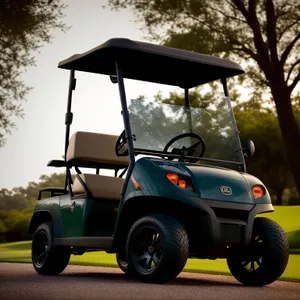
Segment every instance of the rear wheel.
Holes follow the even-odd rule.
[[[189,245],[188,236],[185,229],[181,223],[174,218],[164,215],[155,215],[141,218],[134,223],[129,233],[126,248],[128,265],[130,270],[133,272],[143,281],[155,283],[164,283],[176,277],[182,270],[186,263],[188,256]]]
[[[232,274],[237,280],[246,285],[259,286],[270,284],[279,278],[283,273],[288,263],[289,251],[289,244],[285,233],[281,227],[278,224],[271,220],[266,218],[255,218],[251,243],[249,245],[241,247],[236,247],[229,250],[227,261],[228,266]]]
[[[52,222],[45,222],[38,226],[33,236],[32,245],[32,262],[35,269],[39,274],[44,275],[57,275],[61,273],[65,269],[69,262],[70,256],[71,254],[70,247],[54,246],[53,243],[53,231]]]

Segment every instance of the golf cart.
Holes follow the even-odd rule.
[[[237,63],[214,57],[126,39],[111,39],[101,45],[83,54],[77,54],[59,63],[58,68],[70,70],[69,92],[66,116],[65,159],[49,161],[48,166],[66,169],[65,187],[44,188],[40,190],[29,230],[32,235],[32,260],[35,270],[41,275],[59,275],[68,264],[71,254],[81,255],[89,251],[104,251],[115,254],[118,264],[125,273],[134,275],[144,282],[163,283],[175,278],[183,269],[188,258],[211,259],[226,258],[230,271],[237,280],[246,285],[267,285],[278,279],[284,271],[288,262],[289,250],[287,238],[281,227],[269,218],[255,217],[260,214],[274,211],[268,191],[260,180],[246,173],[245,157],[254,154],[254,143],[249,141],[242,147],[227,88],[227,78],[245,73]],[[73,115],[71,111],[72,93],[76,86],[75,71],[80,71],[108,75],[112,84],[117,84],[119,90],[124,130],[119,136],[81,131],[75,133],[69,138]],[[163,84],[183,89],[185,97],[181,103],[168,103],[158,100],[150,104],[141,98],[129,101],[126,97],[124,79]],[[190,89],[214,81],[219,81],[225,95],[216,99],[216,103],[199,107],[190,101]],[[115,176],[100,175],[100,170],[114,170]],[[91,171],[82,173],[83,168]],[[71,171],[76,172],[73,177]]]

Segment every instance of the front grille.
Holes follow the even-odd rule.
[[[217,208],[211,207],[215,213],[218,218],[230,219],[237,220],[241,220],[247,222],[249,211],[233,209],[223,208]]]
[[[222,242],[229,243],[240,243],[242,238],[242,226],[230,224],[221,224],[220,228],[221,232],[221,238]]]

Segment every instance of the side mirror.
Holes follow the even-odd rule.
[[[253,156],[255,152],[255,146],[253,141],[251,140],[247,140],[246,144],[246,148],[242,149],[244,150],[244,154],[249,157],[249,156]]]
[[[119,83],[118,82],[117,76],[110,76],[110,78],[111,82],[115,84],[115,83]]]

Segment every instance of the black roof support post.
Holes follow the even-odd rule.
[[[187,110],[187,116],[188,120],[189,132],[192,133],[193,131],[192,123],[191,112],[189,108],[190,107],[189,94],[189,89],[187,88],[184,89],[185,99],[185,106]],[[192,142],[192,137],[191,139],[191,144]]]
[[[234,115],[232,107],[231,102],[229,95],[227,86],[227,82],[226,78],[222,78],[221,80],[223,87],[224,93],[226,98],[230,116],[232,121],[234,133],[235,135],[237,147],[237,151],[239,155],[241,163],[242,163],[242,171],[245,172],[246,172],[246,166],[245,159],[242,146],[241,143],[239,133]]]
[[[190,107],[189,98],[189,89],[187,88],[184,89],[185,97],[185,107],[188,107],[186,108]]]
[[[133,167],[135,163],[134,147],[133,142],[133,138],[131,130],[129,115],[127,104],[125,89],[124,82],[123,73],[121,65],[116,61],[116,70],[118,82],[120,98],[121,103],[123,120],[125,131],[125,135],[126,137],[130,162],[125,180],[121,194],[123,195],[127,186]]]
[[[69,143],[70,127],[72,123],[73,117],[73,113],[71,112],[72,98],[72,93],[74,89],[75,91],[76,86],[75,71],[73,70],[70,71],[69,87],[68,94],[67,111],[65,115],[65,123],[66,127],[65,140],[65,153],[64,151],[65,157],[64,156],[66,162],[66,159],[67,151]],[[70,171],[69,170],[67,165],[66,171],[65,190],[68,184],[68,178],[71,177]]]

